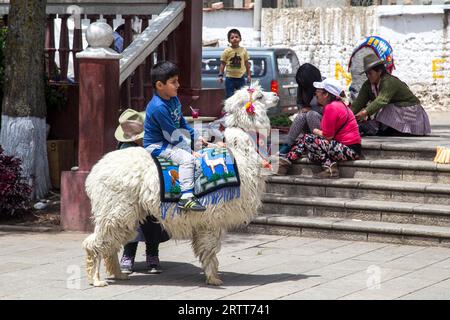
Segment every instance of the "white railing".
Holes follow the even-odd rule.
[[[139,66],[144,63],[147,58],[179,25],[183,19],[183,11],[185,7],[185,3],[181,1],[173,1],[155,19],[151,20],[150,25],[140,34],[134,40],[122,53],[123,57],[120,61],[120,79],[119,83],[122,84],[133,72]]]

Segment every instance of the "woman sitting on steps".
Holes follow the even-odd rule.
[[[297,98],[297,106],[299,111],[290,128],[288,133],[286,143],[281,146],[279,153],[281,157],[285,158],[287,154],[298,138],[302,138],[303,134],[308,133],[312,133],[313,130],[320,127],[320,123],[322,116],[320,108],[314,95],[315,89],[312,84],[317,81],[322,81],[321,73],[316,67],[308,63],[306,63],[300,66],[296,74],[296,81],[298,85]]]
[[[378,58],[375,54],[370,54],[364,57],[364,72],[368,79],[363,85],[356,99],[352,105],[352,109],[359,123],[362,134],[369,135],[410,135],[423,136],[431,133],[431,128],[428,116],[421,105],[419,100],[411,91],[405,83],[396,77],[391,75],[387,72],[383,61]],[[369,117],[373,118],[368,121],[365,120]]]
[[[361,152],[361,139],[357,123],[355,117],[352,112],[341,99],[342,89],[336,81],[330,79],[326,79],[321,82],[314,82],[313,84],[316,89],[315,94],[319,105],[323,106],[323,115],[319,129],[314,129],[312,134],[307,134],[302,137],[287,155],[288,160],[297,159],[303,155],[307,155],[310,161],[320,163],[324,170],[319,173],[314,175],[315,178],[339,178],[339,173],[336,161],[354,160],[359,159]],[[281,167],[286,166],[282,162]]]

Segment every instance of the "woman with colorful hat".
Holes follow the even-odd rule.
[[[352,105],[352,110],[360,124],[360,129],[363,134],[372,135],[414,135],[421,136],[431,134],[431,129],[429,119],[418,98],[414,95],[406,84],[398,78],[388,73],[386,69],[385,63],[374,54],[370,54],[364,57],[364,70],[362,73],[366,74],[367,78]],[[367,122],[368,117],[371,121]]]

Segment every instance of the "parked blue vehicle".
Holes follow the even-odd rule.
[[[291,114],[297,112],[296,101],[298,85],[295,80],[295,76],[299,66],[299,62],[296,54],[293,50],[286,48],[247,48],[250,58],[251,72],[252,80],[258,80],[260,84],[265,91],[271,91],[277,93],[280,98],[279,105],[268,112],[270,116],[281,112]],[[202,57],[202,88],[224,88],[224,83],[218,82],[218,76],[220,68],[220,57],[224,48],[215,47],[213,48],[203,48]]]

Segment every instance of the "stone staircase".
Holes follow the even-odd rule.
[[[272,176],[268,178],[266,192],[263,196],[263,204],[260,213],[248,227],[247,231],[252,232],[365,241],[375,241],[419,245],[433,245],[450,247],[450,165],[436,164],[432,161],[438,145],[450,146],[450,137],[446,135],[427,137],[368,137],[363,139],[363,160],[343,162],[339,164],[341,179],[312,179],[312,173],[322,170],[319,166],[311,163],[305,158],[294,164],[286,176]]]

